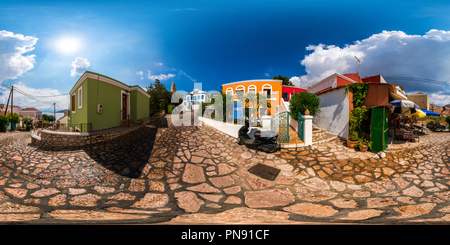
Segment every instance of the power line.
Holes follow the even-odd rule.
[[[442,85],[450,86],[450,82],[447,82],[430,79],[422,78],[406,77],[388,76],[387,77],[383,77],[387,80],[405,81],[412,81],[417,82],[430,83]]]
[[[52,102],[48,102],[38,98],[36,97],[54,97],[52,96],[37,96],[31,95],[19,89],[15,88],[13,89],[20,94],[21,94],[30,99],[38,102],[42,104],[51,104],[51,105],[48,109],[44,110],[40,110],[43,112],[55,112],[55,107],[52,111],[51,109],[56,106],[59,108],[61,108],[60,107],[55,104],[57,103]],[[0,84],[0,87],[7,87],[6,85]],[[12,87],[11,85],[7,86],[12,89]],[[58,96],[60,95],[55,95]]]
[[[44,101],[28,94],[20,90],[16,89],[13,89],[17,92],[29,98],[30,99],[34,100],[40,103],[47,104],[54,104],[51,102]]]

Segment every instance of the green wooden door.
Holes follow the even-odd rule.
[[[383,151],[387,147],[388,141],[388,124],[389,110],[385,107],[378,107],[372,108],[371,115],[371,123],[370,138],[372,142],[372,151],[376,152]]]

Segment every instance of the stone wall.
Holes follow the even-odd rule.
[[[123,130],[117,129],[105,130],[101,132],[93,133],[85,133],[63,132],[58,132],[47,130],[43,130],[32,132],[32,144],[37,145],[44,148],[56,149],[65,148],[78,148],[93,144],[99,143],[105,141],[110,140],[115,138],[129,133],[135,130],[142,128],[142,126],[134,126]]]
[[[317,127],[313,127],[312,132],[312,141],[315,142],[325,139],[327,136],[325,132],[325,129],[319,128]]]

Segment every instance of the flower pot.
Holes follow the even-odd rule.
[[[366,152],[368,150],[368,146],[364,145],[366,146],[360,146],[359,148],[361,152]]]
[[[352,141],[347,139],[347,145],[349,148],[353,148],[357,146],[355,145],[359,142],[357,141]]]

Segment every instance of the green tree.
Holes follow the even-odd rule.
[[[275,77],[274,75],[273,80],[280,80],[284,81],[282,83],[282,85],[289,86],[294,86],[294,85],[290,80],[290,78],[280,75],[276,76]]]
[[[10,122],[15,123],[16,123],[16,124],[20,122],[20,117],[17,113],[13,113],[12,117],[10,112],[9,114],[8,112],[7,116]]]
[[[32,123],[33,125],[34,118],[30,116],[24,116],[22,119],[23,123],[26,125],[26,129],[28,130],[31,129]]]
[[[161,110],[166,110],[168,104],[170,104],[171,98],[171,94],[160,81],[159,79],[155,79],[155,83],[151,84],[150,85],[150,86],[146,88],[147,92],[150,96],[149,102],[150,106],[150,115],[152,115],[156,112],[158,112]]]
[[[42,119],[46,121],[53,122],[56,120],[54,116],[52,115],[43,114],[42,117]]]
[[[296,118],[299,111],[303,116],[305,113],[306,109],[308,109],[310,113],[310,115],[314,116],[320,111],[319,107],[320,103],[320,98],[315,94],[311,93],[304,91],[306,92],[302,92],[292,95],[292,96],[290,100],[290,112],[293,118]]]

